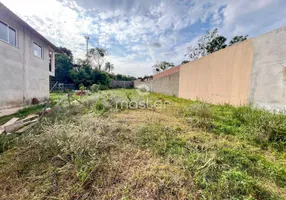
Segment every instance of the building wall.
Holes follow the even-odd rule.
[[[159,73],[153,75],[153,79],[158,79],[158,78],[173,74],[174,73],[179,72],[180,70],[180,64],[179,66],[173,67],[169,69]]]
[[[179,82],[180,72],[176,72],[171,74],[154,79],[153,78],[152,84],[152,88],[153,92],[155,92],[172,96],[178,96],[179,94]]]
[[[0,89],[1,93],[0,98],[0,108],[6,107],[19,106],[25,104],[30,103],[32,98],[36,97],[40,100],[44,100],[49,98],[49,50],[53,51],[48,45],[44,43],[36,36],[29,31],[18,21],[9,14],[0,4],[0,20],[9,25],[17,31],[17,47],[12,46],[0,40]],[[36,42],[42,46],[44,52],[43,59],[34,56],[33,49],[33,42]]]
[[[8,24],[12,27],[17,30],[17,37],[18,47],[14,47],[0,40],[0,99],[0,107],[8,106],[13,105],[21,105],[23,102],[24,82],[23,75],[24,71],[23,64],[24,57],[22,49],[24,45],[23,30],[15,21],[11,19],[1,10],[0,12],[0,20]],[[1,9],[1,5],[0,8]]]
[[[134,88],[139,89],[144,89],[148,92],[155,92],[153,89],[153,80],[143,81],[140,80],[142,79],[138,79],[134,81]]]
[[[250,88],[251,72],[253,56],[253,45],[251,40],[248,40],[232,46],[209,55],[197,60],[188,63],[181,66],[180,77],[179,97],[195,100],[199,100],[211,103],[218,104],[227,103],[235,105],[239,105],[248,103],[248,99]]]
[[[133,81],[123,81],[113,80],[111,81],[109,86],[112,88],[132,88],[134,86]]]
[[[142,83],[141,79],[137,79],[133,81],[134,85],[135,89],[136,88]]]
[[[173,96],[178,96],[179,92],[179,91],[180,66],[178,66],[164,71],[153,76],[153,80],[150,80],[143,82],[139,79],[134,81],[134,87],[137,88],[143,88],[150,92],[154,92],[168,95]]]
[[[259,107],[263,107],[272,110],[277,110],[286,109],[286,26],[273,31],[237,44],[183,65],[178,68],[173,68],[153,76],[153,80],[142,82],[137,79],[134,83],[137,88],[145,85],[151,91],[171,95],[175,95],[183,98],[203,101],[216,104],[228,103],[234,105],[241,105],[251,103]]]
[[[252,72],[251,87],[249,97],[249,101],[254,104],[258,106],[264,107],[268,109],[286,108],[286,26],[281,28],[273,31],[260,36],[253,39],[254,51],[254,59],[253,63]]]

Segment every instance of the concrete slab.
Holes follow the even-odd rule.
[[[9,108],[0,110],[0,117],[13,114],[24,108],[25,107],[16,107],[14,108]]]
[[[18,121],[20,119],[18,118],[13,118],[7,122],[3,125],[4,127],[7,126],[11,125]]]

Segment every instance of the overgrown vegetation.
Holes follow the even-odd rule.
[[[84,85],[88,88],[94,84],[101,85],[101,87],[108,88],[111,80],[128,81],[135,80],[135,77],[127,76],[119,74],[115,75],[110,73],[114,70],[114,65],[109,62],[105,62],[105,72],[102,68],[107,54],[107,50],[100,48],[90,49],[90,55],[88,60],[78,60],[77,63],[74,59],[72,51],[64,47],[60,47],[63,53],[64,54],[57,54],[55,60],[55,76],[50,78],[52,82],[69,83],[74,83],[78,89],[80,85]]]
[[[1,154],[0,169],[0,193],[2,199],[286,199],[286,170],[285,161],[286,157],[285,146],[286,132],[285,128],[286,116],[282,113],[272,113],[249,106],[235,107],[228,105],[214,105],[191,101],[152,93],[148,96],[140,97],[135,90],[114,90],[110,91],[100,91],[83,100],[83,105],[74,103],[73,105],[63,104],[54,107],[51,113],[34,129],[27,132],[20,137],[15,137],[10,147],[6,145]],[[141,101],[147,102],[144,110],[130,105]],[[155,102],[169,102],[166,107],[153,107]],[[54,102],[59,98],[58,94],[54,96]],[[122,106],[118,106],[118,102],[126,102]]]

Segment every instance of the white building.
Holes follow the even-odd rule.
[[[31,103],[32,98],[37,98],[41,101],[45,100],[49,98],[49,76],[54,76],[55,70],[55,53],[60,52],[60,50],[54,45],[11,11],[0,2],[0,108],[8,107],[12,107],[24,105]]]

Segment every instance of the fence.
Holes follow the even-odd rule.
[[[53,91],[61,91],[70,90],[74,90],[76,89],[76,85],[72,83],[59,83],[55,84],[57,83],[55,82],[50,82],[50,89],[56,84],[56,85],[54,88]]]
[[[138,88],[143,87],[149,91],[154,92],[160,93],[173,96],[178,96],[179,92],[179,84],[180,70],[180,66],[177,66],[154,75],[152,80],[142,81],[139,79],[134,81],[134,87]]]
[[[122,81],[112,80],[109,86],[111,88],[133,88],[134,86],[134,85],[133,81]]]
[[[134,81],[135,87],[140,87],[144,85],[148,86],[149,90],[155,92],[171,95],[175,95],[186,99],[199,100],[211,103],[218,104],[228,103],[234,105],[241,105],[251,103],[255,105],[269,109],[286,109],[286,26],[281,28],[254,38],[245,41],[219,51],[199,59],[161,73],[154,75],[153,79],[145,82],[138,80]]]

